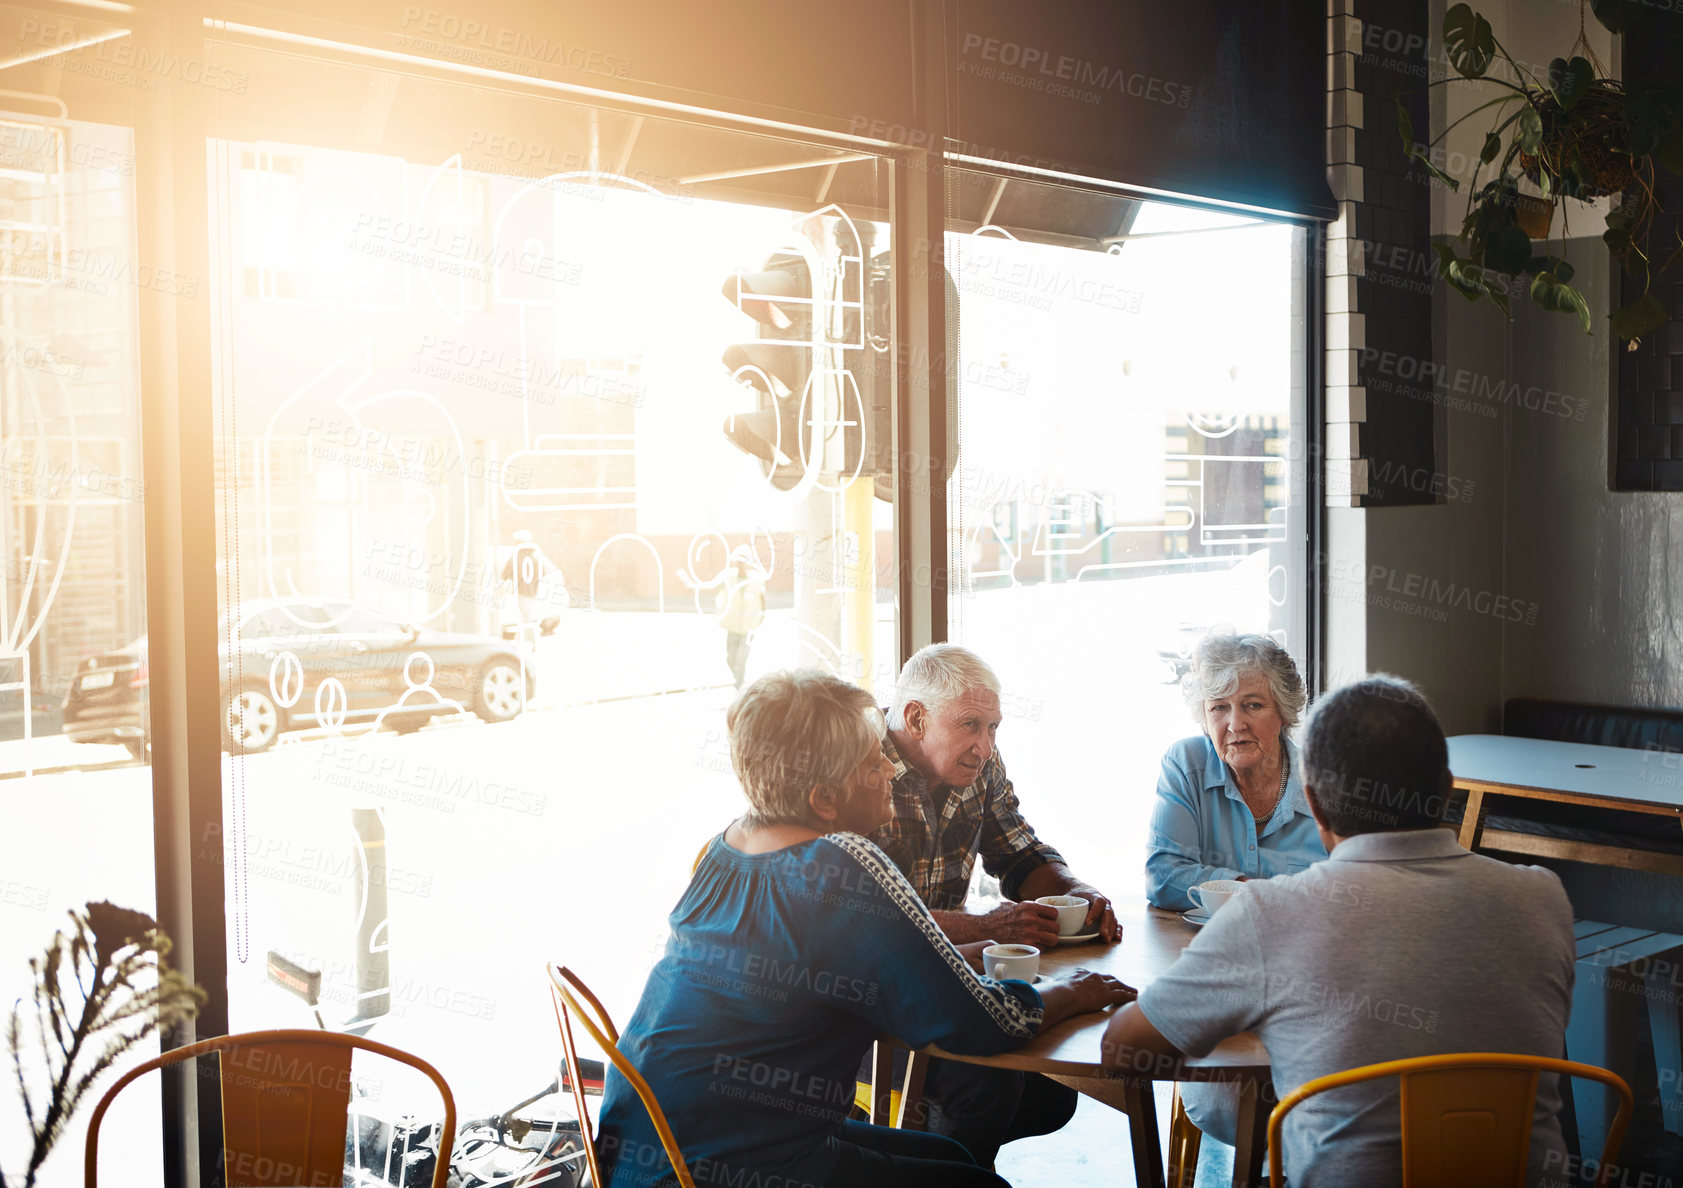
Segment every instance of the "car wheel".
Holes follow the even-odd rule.
[[[224,750],[234,754],[251,754],[266,751],[275,744],[283,727],[282,712],[267,689],[261,686],[246,685],[231,690],[224,694],[222,712]]]
[[[517,716],[524,707],[521,672],[518,663],[506,658],[501,658],[492,661],[480,672],[472,706],[476,715],[489,722],[507,721]]]

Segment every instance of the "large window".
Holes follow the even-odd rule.
[[[1115,894],[1140,894],[1146,832],[1161,754],[1170,742],[1197,731],[1176,685],[1196,638],[1215,626],[1272,634],[1307,671],[1304,377],[1302,229],[1222,213],[961,173],[954,182],[947,248],[959,319],[953,478],[949,487],[950,635],[989,658],[1007,686],[1000,744],[1031,821],[1082,873]]]
[[[253,92],[227,104],[210,148],[216,286],[219,540],[227,670],[222,692],[231,1028],[311,1025],[313,1010],[269,975],[272,967],[321,973],[321,1019],[396,1043],[438,1064],[467,1119],[508,1109],[554,1076],[559,1047],[542,967],[557,959],[579,970],[623,1022],[666,938],[665,920],[703,843],[742,809],[722,725],[737,682],[777,666],[818,665],[865,680],[895,659],[891,581],[877,578],[892,545],[885,433],[891,392],[888,167],[868,157],[539,99],[252,52]],[[390,95],[389,132],[361,140],[276,113],[368,88]],[[419,1106],[369,1097],[359,1108],[385,1118]]]
[[[0,942],[0,1007],[8,1014],[21,995],[26,1069],[41,1099],[27,959],[41,955],[54,931],[68,929],[67,911],[101,899],[150,913],[155,905],[151,781],[146,761],[147,694],[145,578],[137,311],[138,293],[155,279],[135,252],[134,140],[130,129],[45,115],[28,95],[9,96],[23,111],[0,110],[0,555],[5,567],[0,619]],[[137,1182],[159,1179],[160,1138],[156,1095],[122,1102],[106,1122],[112,1139],[130,1153]],[[47,1183],[80,1183],[78,1158],[87,1115],[84,1110],[61,1139]],[[11,1108],[0,1126],[0,1152],[8,1172],[20,1172],[26,1146],[20,1109]]]
[[[505,1111],[550,1083],[559,1053],[543,965],[566,961],[627,1019],[699,849],[741,809],[723,718],[739,684],[775,667],[816,664],[869,685],[886,705],[910,624],[938,623],[925,573],[951,573],[947,634],[987,655],[1008,683],[1003,744],[1030,818],[1085,874],[1122,895],[1133,892],[1158,754],[1190,725],[1173,684],[1190,640],[1215,622],[1274,632],[1304,661],[1303,233],[1284,226],[976,172],[952,173],[946,245],[956,354],[931,346],[917,299],[928,209],[915,169],[820,134],[779,136],[640,103],[587,103],[535,81],[394,63],[229,24],[201,59],[163,52],[174,36],[125,10],[118,25],[30,15],[0,103],[0,747],[0,987],[11,999],[65,909],[95,898],[153,911],[160,877],[178,938],[193,933],[216,1025],[353,1029],[418,1053],[445,1072],[465,1120]],[[425,1086],[358,1063],[354,1163],[435,1110]],[[158,1092],[130,1092],[106,1124],[130,1180],[162,1183]],[[921,374],[938,357],[952,378],[948,483],[911,473],[898,509],[894,464],[923,465],[906,442],[943,437]],[[143,406],[151,459],[183,441],[182,505],[150,517],[141,462]],[[214,676],[216,752],[199,747],[211,685],[152,687],[164,656]],[[214,566],[216,653],[186,624]],[[77,1183],[81,1132],[70,1132],[41,1182]],[[154,864],[154,829],[178,848],[187,822],[192,852]],[[929,542],[927,509],[946,499],[948,539]],[[147,561],[158,602],[148,665]],[[487,1149],[482,1180],[520,1154]],[[201,885],[222,866],[222,902]]]

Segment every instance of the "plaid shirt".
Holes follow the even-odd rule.
[[[984,765],[977,781],[966,789],[948,789],[937,799],[926,778],[902,759],[889,736],[884,742],[885,753],[897,766],[892,790],[894,817],[869,836],[888,855],[931,910],[960,910],[965,902],[976,857],[980,856],[986,871],[1000,881],[1003,894],[1015,900],[1025,877],[1046,862],[1063,862],[1062,856],[1038,837],[1019,812],[1018,801],[997,750]]]

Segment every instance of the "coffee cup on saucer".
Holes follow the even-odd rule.
[[[988,977],[998,980],[1019,980],[1032,982],[1037,974],[1040,951],[1032,946],[1017,944],[994,944],[985,948],[982,955],[984,971]]]
[[[1189,888],[1189,896],[1198,907],[1207,916],[1211,916],[1240,890],[1244,884],[1237,880],[1211,880]]]
[[[1089,900],[1077,896],[1063,895],[1053,895],[1037,898],[1034,902],[1055,908],[1058,913],[1058,931],[1060,936],[1070,936],[1080,933],[1090,908]]]

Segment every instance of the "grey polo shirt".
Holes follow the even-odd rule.
[[[1138,1004],[1152,1024],[1181,1051],[1200,1057],[1227,1036],[1254,1029],[1268,1048],[1280,1097],[1325,1074],[1387,1060],[1479,1050],[1562,1057],[1572,989],[1575,953],[1570,904],[1556,875],[1539,867],[1512,865],[1463,850],[1447,829],[1362,834],[1339,843],[1328,859],[1301,873],[1248,883],[1205,927],[1170,970],[1144,990]],[[1284,1127],[1285,1169],[1294,1188],[1339,1188],[1401,1184],[1397,1080],[1385,1079],[1317,1095],[1292,1110]],[[1556,1077],[1545,1074],[1540,1080],[1532,1143],[1532,1182],[1564,1168]]]

